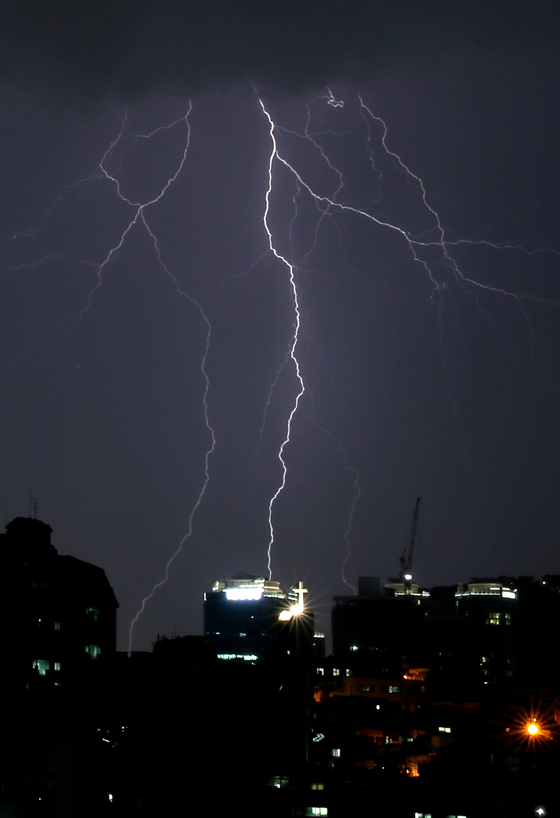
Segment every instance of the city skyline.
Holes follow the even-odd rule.
[[[127,649],[129,625],[193,525],[191,533],[135,626],[134,649],[148,649],[158,633],[202,631],[201,593],[219,576],[268,573],[269,507],[284,477],[278,455],[299,390],[294,353],[305,385],[285,448],[286,486],[273,503],[272,577],[286,587],[303,580],[320,631],[334,595],[349,593],[360,575],[396,576],[410,533],[415,500],[422,497],[413,569],[421,585],[432,586],[479,576],[558,573],[558,512],[560,419],[558,185],[557,52],[550,9],[532,13],[524,5],[499,21],[479,8],[471,23],[466,4],[447,14],[376,16],[370,7],[329,4],[304,4],[296,15],[235,16],[224,3],[212,19],[199,9],[192,24],[164,3],[157,38],[137,9],[128,21],[106,6],[110,28],[94,27],[88,10],[44,22],[58,47],[56,60],[40,38],[41,13],[27,23],[16,16],[6,28],[20,47],[11,71],[4,65],[2,90],[4,111],[0,351],[3,388],[1,496],[7,520],[29,514],[29,497],[38,497],[37,517],[53,527],[53,544],[62,552],[104,567],[119,602],[119,648]],[[202,39],[194,54],[179,50],[183,30]],[[89,60],[101,38],[104,60]],[[251,45],[260,30],[269,50]]]

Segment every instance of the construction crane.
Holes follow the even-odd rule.
[[[412,578],[411,568],[415,542],[417,527],[419,510],[420,498],[417,498],[413,516],[410,540],[408,546],[408,554],[406,546],[400,559],[401,568],[400,575],[400,580],[406,584],[410,585]]]

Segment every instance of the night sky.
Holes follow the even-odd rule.
[[[560,407],[559,76],[558,11],[545,3],[304,3],[11,3],[0,19],[2,124],[0,264],[1,493],[6,519],[29,514],[29,496],[38,498],[38,516],[52,526],[57,550],[103,566],[119,600],[119,648],[126,649],[131,621],[184,539],[165,584],[156,590],[134,628],[134,649],[149,649],[157,634],[202,632],[202,595],[214,579],[238,571],[266,574],[269,505],[283,478],[278,454],[299,389],[292,349],[297,318],[289,267],[269,249],[268,225],[276,253],[292,265],[300,319],[296,353],[304,388],[284,451],[287,484],[273,505],[272,577],[287,586],[303,579],[323,631],[333,594],[351,593],[359,575],[395,576],[409,535],[416,496],[423,498],[414,563],[416,579],[425,586],[465,581],[473,575],[560,573]],[[274,123],[278,150],[268,202],[271,126],[262,104]]]

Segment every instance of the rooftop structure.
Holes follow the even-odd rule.
[[[214,637],[218,658],[254,663],[262,659],[276,658],[290,649],[285,646],[288,633],[287,627],[294,617],[299,617],[305,613],[304,596],[306,592],[301,582],[284,594],[279,583],[266,578],[249,575],[239,575],[233,578],[224,578],[214,581],[211,592],[204,595],[204,623],[205,635]],[[313,617],[307,617],[310,624]]]

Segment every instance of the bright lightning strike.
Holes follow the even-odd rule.
[[[346,265],[343,229],[347,221],[367,223],[393,235],[427,279],[429,295],[437,310],[444,369],[449,373],[444,334],[444,311],[452,287],[461,290],[494,326],[505,342],[509,343],[484,303],[489,293],[501,303],[510,303],[524,320],[534,345],[528,301],[557,306],[551,298],[495,285],[481,274],[474,274],[461,259],[460,251],[466,247],[508,254],[519,252],[531,256],[539,252],[559,253],[553,248],[527,250],[517,241],[493,243],[486,240],[449,238],[438,210],[431,203],[424,183],[389,146],[387,124],[358,96],[354,104],[354,124],[348,126],[348,106],[328,89],[307,103],[299,130],[282,127],[261,97],[257,97],[263,124],[267,129],[265,170],[261,176],[264,204],[257,215],[261,251],[267,242],[268,248],[248,270],[252,271],[265,255],[272,256],[281,264],[290,294],[289,339],[283,350],[283,359],[270,388],[260,431],[261,441],[273,392],[280,387],[280,373],[289,368],[296,385],[282,429],[282,440],[277,452],[281,477],[267,502],[268,533],[267,570],[271,578],[276,537],[275,510],[289,477],[288,458],[295,418],[303,403],[309,404],[313,382],[301,350],[310,334],[304,277],[310,275],[337,276],[339,269],[332,273],[311,267],[324,232],[331,227]],[[80,186],[96,182],[110,187],[112,196],[127,214],[125,226],[100,260],[71,258],[71,254],[53,253],[38,261],[21,263],[12,270],[34,267],[51,258],[94,268],[95,284],[88,290],[84,306],[69,316],[77,324],[94,305],[96,295],[108,277],[108,271],[135,231],[141,231],[149,238],[159,269],[172,280],[177,294],[194,307],[205,329],[205,342],[200,364],[206,443],[202,484],[188,518],[187,532],[165,566],[164,577],[154,585],[130,624],[128,649],[132,649],[134,626],[157,590],[168,580],[171,566],[193,533],[193,519],[203,501],[210,479],[209,463],[217,442],[210,420],[209,401],[210,382],[206,366],[213,336],[208,312],[182,287],[165,258],[150,216],[177,180],[187,161],[191,137],[190,102],[185,115],[146,134],[130,134],[128,115],[123,118],[119,133],[110,143],[92,176],[64,189],[34,230],[15,234],[19,238],[34,238],[47,224],[66,195]],[[180,156],[154,195],[142,197],[130,195],[121,175],[125,157],[140,140],[150,140],[163,131],[180,134]],[[346,551],[341,570],[343,582],[351,588],[346,576],[354,514],[361,496],[360,475],[352,464],[355,460],[335,434],[311,417],[311,409],[306,414],[310,423],[330,438],[344,456],[344,469],[350,474],[353,488],[342,537]],[[364,194],[367,184],[356,185],[344,165],[343,140],[351,134],[362,140],[361,150],[366,160],[368,192]],[[382,195],[397,182],[405,188],[406,202],[402,209],[386,207]],[[276,201],[284,198],[280,210],[291,250],[284,249],[276,226]],[[228,282],[246,275],[248,271],[227,277]],[[415,213],[416,221],[410,217],[407,207]],[[286,177],[293,186],[286,192]],[[312,210],[312,219],[302,228]]]
[[[420,233],[407,227],[406,218],[377,216],[374,208],[364,208],[343,200],[345,185],[343,174],[324,146],[321,138],[327,134],[340,136],[345,130],[334,131],[329,128],[313,127],[314,108],[318,102],[338,111],[344,108],[344,101],[338,100],[328,87],[325,93],[316,97],[306,105],[307,116],[302,132],[286,129],[277,123],[261,98],[259,103],[268,122],[271,145],[263,221],[270,249],[285,267],[292,292],[294,328],[288,355],[282,364],[269,391],[265,415],[282,369],[291,361],[299,384],[287,421],[286,433],[278,452],[282,470],[281,480],[269,503],[268,516],[270,535],[267,552],[269,575],[272,569],[272,552],[275,535],[273,516],[274,506],[285,487],[288,472],[284,453],[290,441],[292,425],[305,389],[301,365],[297,355],[301,324],[301,310],[295,274],[305,272],[307,262],[316,249],[320,229],[326,218],[338,229],[335,216],[344,214],[368,221],[400,236],[409,250],[413,261],[424,270],[431,284],[433,301],[437,308],[444,368],[449,374],[444,337],[443,314],[446,292],[451,281],[467,295],[494,326],[505,342],[509,343],[478,298],[478,293],[485,292],[514,302],[527,326],[531,345],[531,361],[534,342],[533,328],[523,302],[529,300],[558,307],[552,299],[491,284],[465,271],[452,251],[462,245],[489,247],[497,251],[521,251],[529,255],[538,252],[558,252],[552,248],[529,251],[518,242],[495,243],[473,239],[449,240],[440,215],[431,204],[422,178],[413,172],[400,156],[388,147],[388,129],[384,120],[373,112],[359,95],[359,114],[366,131],[365,148],[369,155],[370,168],[377,174],[376,195],[381,200],[382,171],[377,167],[373,144],[375,139],[380,146],[381,160],[403,178],[407,187],[407,201],[417,201],[427,223]],[[311,242],[298,263],[279,250],[269,216],[274,187],[275,170],[279,165],[284,167],[293,179],[295,190],[293,197],[294,213],[288,226],[293,257],[293,233],[297,218],[297,201],[305,192],[315,204],[318,214]],[[307,165],[298,165],[281,150],[277,134],[284,134],[309,142],[318,154],[326,170],[334,179],[333,191],[328,195],[319,191],[309,179]],[[343,537],[348,552],[342,566],[342,577],[346,585],[345,567],[351,555],[349,540],[355,508],[360,496],[358,472],[349,468],[346,452],[337,439],[331,436],[346,454],[346,469],[354,473],[354,493],[347,527]],[[453,410],[460,422],[457,406],[448,386],[447,393]]]
[[[275,133],[274,124],[262,100],[258,99],[263,111],[268,120],[270,128],[270,137],[272,144],[268,167],[268,185],[265,198],[265,208],[263,218],[264,227],[267,234],[270,248],[275,257],[283,263],[288,271],[290,286],[292,291],[294,310],[294,330],[290,347],[289,356],[293,363],[299,388],[287,421],[286,435],[278,452],[278,458],[281,464],[282,472],[281,482],[270,501],[268,509],[268,520],[270,535],[267,553],[267,566],[270,579],[272,575],[272,549],[274,542],[274,535],[273,510],[277,499],[286,485],[287,467],[284,458],[284,451],[290,440],[292,421],[297,411],[300,400],[305,391],[305,387],[296,353],[299,336],[300,322],[300,311],[298,295],[294,274],[294,266],[275,248],[272,232],[269,225],[270,198],[273,187],[274,169],[275,160],[279,158]]]

